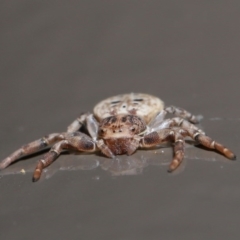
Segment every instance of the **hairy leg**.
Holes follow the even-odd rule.
[[[64,138],[62,134],[56,133],[52,133],[54,134],[50,134],[40,139],[34,141],[30,143],[23,146],[14,152],[6,158],[0,162],[0,169],[4,169],[5,168],[15,161],[22,157],[35,153],[41,150],[46,148],[46,147],[50,146],[58,141],[62,140]]]
[[[219,143],[216,141],[207,136],[200,133],[198,131],[188,130],[188,132],[189,136],[193,138],[195,141],[208,148],[211,149],[215,150],[219,152],[225,156],[229,159],[232,160],[236,160],[236,155],[229,149],[220,143]]]
[[[185,143],[184,139],[187,135],[192,138],[199,143],[207,148],[215,150],[219,152],[228,158],[232,160],[236,160],[236,155],[232,151],[221,144],[212,139],[194,128],[190,127],[189,128],[185,126],[184,128],[177,127],[171,128],[162,129],[157,132],[152,132],[146,135],[142,138],[140,142],[140,146],[146,148],[150,148],[165,142],[171,142],[175,143],[174,146],[174,156],[168,171],[171,172],[177,168],[183,160],[184,154],[184,147]]]
[[[104,155],[110,158],[114,158],[115,156],[111,150],[109,148],[104,142],[102,139],[98,141],[97,142],[97,146]]]
[[[201,117],[197,116],[194,115],[184,109],[177,107],[173,106],[169,106],[164,109],[167,113],[170,113],[182,118],[183,118],[190,122],[195,124],[198,123],[199,123]]]
[[[149,133],[154,131],[158,132],[162,129],[175,127],[179,127],[184,129],[188,129],[190,128],[198,131],[204,134],[204,132],[199,128],[197,126],[181,117],[177,117],[166,119],[164,121],[164,119],[166,115],[166,111],[161,111],[150,123],[148,126],[148,131]]]
[[[82,113],[79,117],[70,124],[67,129],[67,132],[75,132],[79,130],[83,124],[85,124],[87,116],[91,113]]]
[[[185,143],[184,138],[181,134],[177,133],[176,132],[174,139],[175,137],[174,144],[174,156],[171,163],[170,163],[169,167],[168,172],[172,172],[173,171],[182,163],[184,156],[184,149]]]
[[[169,121],[169,127],[178,127],[188,131],[189,130],[196,132],[198,132],[204,135],[205,135],[205,134],[202,129],[199,128],[193,124],[188,121],[184,119],[179,117],[174,117],[176,118],[168,119]]]
[[[184,155],[184,149],[185,143],[184,138],[187,134],[188,133],[183,130],[179,128],[177,128],[173,129],[167,128],[168,129],[163,129],[157,132],[153,132],[144,136],[140,142],[140,146],[146,148],[150,148],[165,142],[170,142],[174,143],[174,155],[169,167],[168,171],[171,172],[175,170],[181,163],[183,161]]]
[[[168,125],[171,127],[179,127],[183,130],[187,132],[187,135],[194,139],[195,141],[206,147],[210,149],[213,149],[219,152],[228,158],[232,160],[235,160],[236,158],[235,154],[229,149],[220,143],[219,143],[207,136],[205,134],[201,129],[196,127],[196,126],[181,118],[174,118],[172,119],[168,119],[172,122]]]
[[[78,131],[82,126],[82,125],[86,125],[88,132],[93,139],[96,140],[98,135],[98,127],[99,125],[97,121],[93,115],[93,114],[88,113],[84,113],[72,123],[68,126],[67,131],[69,133]]]
[[[45,168],[55,161],[62,151],[67,150],[71,150],[87,152],[92,152],[96,151],[96,145],[94,141],[88,136],[85,134],[78,132],[74,133],[65,135],[65,139],[57,143],[51,148],[49,152],[45,154],[41,160],[39,160],[39,161],[33,175],[33,180],[34,182],[38,180],[39,180],[40,177],[43,169]]]

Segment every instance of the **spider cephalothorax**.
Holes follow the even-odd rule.
[[[36,152],[48,146],[53,146],[50,150],[38,163],[33,176],[33,181],[37,181],[40,177],[43,169],[51,164],[60,154],[64,150],[69,150],[89,152],[101,151],[103,155],[113,158],[117,155],[124,154],[130,155],[134,153],[137,148],[151,148],[166,142],[172,143],[174,148],[174,156],[169,168],[170,172],[176,169],[180,164],[184,157],[185,138],[190,137],[198,143],[206,147],[217,151],[224,155],[228,158],[233,160],[237,158],[228,148],[206,136],[204,132],[195,125],[200,119],[183,109],[172,106],[168,107],[164,107],[164,103],[158,98],[151,95],[138,93],[132,93],[115,96],[102,101],[95,106],[92,114],[88,113],[82,114],[69,126],[66,132],[50,134],[38,140],[23,146],[6,158],[0,164],[0,169],[3,169],[15,161],[22,157]],[[167,112],[176,115],[176,117],[165,119]],[[83,134],[82,129],[84,125],[87,131]]]
[[[143,119],[135,115],[130,115],[120,114],[113,116],[107,117],[102,120],[99,125],[99,138],[103,139],[105,143],[114,155],[126,154],[131,155],[139,146],[139,135],[146,129],[146,125]]]

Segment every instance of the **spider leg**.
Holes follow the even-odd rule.
[[[45,154],[41,160],[39,160],[33,175],[33,182],[38,181],[41,175],[43,169],[45,168],[55,161],[62,151],[67,150],[71,150],[87,152],[92,152],[96,151],[96,145],[94,141],[88,136],[84,133],[76,132],[77,133],[67,134],[65,135],[65,139],[57,143],[51,148],[49,152]]]
[[[52,134],[48,134],[50,135],[41,138],[23,146],[14,152],[6,158],[0,162],[0,169],[4,169],[5,168],[20,158],[24,156],[32,154],[37,152],[53,144],[58,141],[63,139],[63,135],[58,133],[54,133]]]
[[[67,132],[74,132],[78,131],[85,122],[87,117],[90,113],[82,113],[79,117],[70,124],[67,129]]]
[[[182,163],[184,156],[184,148],[185,144],[184,137],[180,134],[175,134],[174,151],[174,156],[172,161],[169,166],[168,172],[172,172],[173,171]]]
[[[81,114],[79,118],[78,118],[72,123],[68,126],[67,131],[69,133],[78,131],[82,126],[82,125],[86,125],[88,132],[93,139],[96,140],[98,135],[98,127],[99,125],[97,121],[94,117],[93,114],[87,113],[83,113],[85,114]]]
[[[169,121],[169,127],[179,127],[183,129],[188,131],[189,130],[198,132],[204,135],[205,135],[205,134],[202,129],[199,128],[193,124],[188,121],[184,119],[179,117],[174,117],[176,118],[168,119]]]
[[[186,134],[195,140],[195,141],[208,148],[213,149],[219,152],[228,158],[232,160],[235,160],[236,158],[235,154],[229,149],[222,145],[222,144],[215,141],[210,138],[211,137],[206,136],[204,132],[200,129],[196,127],[196,126],[181,118],[172,118],[174,119],[169,119],[173,122],[168,126],[175,127],[179,127],[186,131],[189,134]]]
[[[189,130],[188,131],[188,135],[194,139],[196,141],[202,145],[210,149],[213,149],[219,152],[225,156],[229,159],[232,160],[236,160],[236,155],[229,149],[220,143],[216,141],[205,135],[204,135],[197,131]]]
[[[168,106],[170,107],[167,107],[163,110],[166,111],[168,113],[170,113],[182,118],[183,118],[190,122],[195,124],[199,123],[199,122],[201,118],[200,116],[196,116],[192,114],[184,109],[178,107],[172,106]]]
[[[161,129],[160,131],[156,132],[152,132],[146,135],[142,138],[140,142],[140,146],[146,148],[150,148],[162,143],[167,142],[174,142],[174,155],[169,167],[168,171],[171,172],[175,170],[181,163],[183,161],[184,155],[184,149],[185,143],[184,138],[187,133],[185,131],[178,128],[173,129],[167,128],[165,129]]]
[[[172,136],[174,132],[169,129],[171,128],[164,128],[166,129],[162,129],[159,131],[154,131],[148,134],[144,135],[142,139],[140,141],[140,145],[138,146],[145,148],[150,148],[162,143],[170,141],[172,141]]]
[[[228,158],[232,160],[236,160],[236,155],[229,149],[204,134],[199,130],[194,129],[196,128],[191,127],[187,128],[186,126],[183,128],[177,127],[162,129],[158,131],[154,131],[146,135],[141,139],[140,143],[140,147],[150,148],[165,142],[175,142],[174,149],[174,156],[168,171],[171,172],[177,168],[183,160],[184,154],[184,147],[185,143],[184,139],[187,135],[202,145],[210,149],[216,150]],[[196,127],[189,123],[192,126]]]
[[[98,136],[99,125],[97,121],[94,117],[93,114],[89,114],[86,119],[86,121],[87,129],[89,133],[92,138],[92,139],[96,141]]]
[[[164,113],[162,113],[160,112],[153,121],[149,124],[148,131],[149,132],[154,132],[154,131],[158,132],[163,129],[167,128],[171,128],[176,127],[181,128],[186,130],[191,129],[199,132],[204,135],[206,134],[199,128],[195,125],[184,119],[180,117],[177,117],[164,120],[160,120],[164,117]]]
[[[104,155],[110,158],[114,158],[115,156],[111,150],[109,148],[104,142],[102,139],[97,141],[97,146],[101,151]]]

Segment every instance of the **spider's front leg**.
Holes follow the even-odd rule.
[[[168,171],[171,172],[177,168],[181,163],[183,161],[184,155],[184,149],[185,143],[184,138],[187,134],[187,132],[178,128],[174,129],[166,128],[157,132],[155,131],[148,134],[143,137],[140,142],[140,146],[144,148],[151,148],[162,143],[169,142],[173,142],[174,144],[174,155],[169,167]]]
[[[6,158],[0,162],[0,169],[3,169],[10,165],[10,164],[23,157],[37,152],[44,149],[49,146],[65,138],[64,137],[62,134],[57,133],[53,133],[39,139],[23,146],[14,152]]]
[[[172,118],[174,119],[169,119],[169,126],[172,127],[179,127],[183,130],[185,131],[185,136],[188,136],[195,140],[195,141],[199,143],[207,148],[215,150],[219,152],[228,158],[232,160],[235,160],[236,158],[235,154],[229,149],[224,146],[220,143],[219,143],[207,136],[205,134],[202,130],[196,127],[196,126],[181,118]]]
[[[168,171],[171,172],[177,168],[183,160],[184,154],[184,147],[185,143],[184,138],[188,136],[192,138],[199,143],[207,148],[215,150],[219,152],[231,160],[235,160],[236,156],[231,150],[227,148],[223,145],[213,140],[209,137],[204,134],[199,130],[196,130],[190,123],[184,122],[182,127],[184,128],[176,127],[162,129],[157,132],[155,131],[150,133],[146,135],[141,139],[140,146],[146,148],[150,148],[165,142],[174,142],[174,156]]]
[[[70,150],[88,152],[92,152],[96,151],[96,145],[95,141],[85,134],[80,132],[77,132],[73,133],[66,133],[64,137],[64,139],[57,143],[51,148],[49,152],[45,154],[41,160],[39,160],[39,161],[33,175],[33,182],[38,181],[41,175],[43,169],[45,168],[55,161],[62,151],[66,150]]]
[[[207,148],[215,150],[219,152],[229,159],[232,160],[236,160],[236,155],[229,149],[220,143],[216,141],[205,135],[204,135],[197,131],[189,130],[188,133],[189,136],[194,139],[194,140],[202,145]]]

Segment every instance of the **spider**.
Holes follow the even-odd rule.
[[[232,160],[236,159],[235,155],[232,151],[205,135],[203,131],[194,125],[199,122],[200,118],[195,116],[183,109],[174,106],[164,107],[163,101],[156,97],[151,95],[140,93],[131,93],[129,94],[123,94],[108,98],[102,101],[95,106],[92,113],[83,113],[74,121],[69,125],[66,132],[60,133],[53,133],[39,139],[21,147],[6,158],[0,164],[0,169],[3,169],[20,158],[27,155],[37,152],[47,147],[52,146],[49,152],[44,155],[42,159],[38,161],[32,180],[35,181],[39,180],[43,169],[55,161],[62,151],[69,150],[73,150],[79,152],[94,152],[99,151],[104,155],[110,158],[123,154],[131,155],[139,148],[151,148],[167,142],[173,143],[174,153],[173,159],[170,164],[168,169],[169,173],[173,171],[182,163],[184,156],[185,137],[189,137],[205,147],[211,149],[215,150]],[[174,118],[164,119],[167,113],[175,114]],[[82,131],[85,126],[85,133]]]

